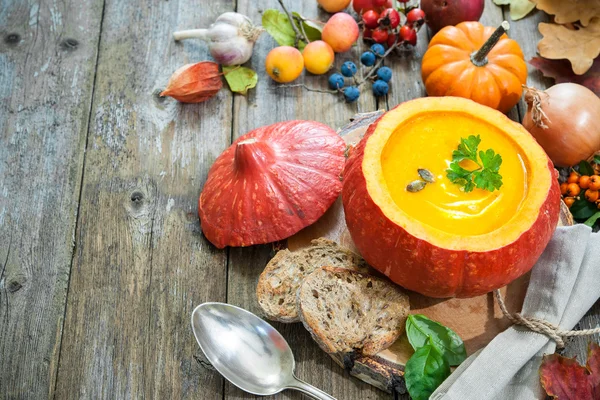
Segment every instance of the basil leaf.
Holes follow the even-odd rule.
[[[223,71],[225,78],[229,86],[231,91],[242,94],[242,95],[246,95],[248,90],[255,87],[258,81],[257,73],[253,70],[249,68],[237,66],[233,66],[229,67],[224,66]]]
[[[431,395],[439,386],[451,373],[450,367],[440,351],[435,347],[430,338],[429,343],[417,350],[406,363],[404,376],[408,392],[413,400],[428,400]]]
[[[590,227],[593,227],[595,223],[599,220],[600,220],[600,211],[597,211],[596,213],[585,221],[584,224]]]
[[[466,350],[462,339],[453,331],[437,322],[433,321],[421,314],[409,315],[406,324],[406,334],[411,345],[416,351],[423,346],[430,340],[434,343],[451,366],[456,366],[466,359]]]
[[[595,204],[586,200],[585,196],[583,191],[579,196],[579,199],[574,202],[570,209],[571,213],[576,220],[586,220],[594,215],[598,210]]]
[[[590,163],[584,160],[579,163],[579,173],[582,175],[587,175],[589,176],[594,175],[594,170]]]

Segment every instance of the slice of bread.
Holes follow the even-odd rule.
[[[264,312],[269,319],[287,323],[299,321],[296,303],[296,294],[304,278],[317,268],[327,265],[360,271],[368,273],[370,268],[360,256],[330,240],[323,238],[312,240],[310,247],[293,252],[286,249],[278,252],[268,264],[259,278],[257,289],[258,302]]]
[[[387,280],[366,274],[341,268],[326,266],[315,270],[305,278],[297,295],[298,313],[305,327],[323,350],[331,354],[342,364],[359,355],[372,356],[390,346],[404,331],[405,323],[409,310],[409,298],[400,287]]]

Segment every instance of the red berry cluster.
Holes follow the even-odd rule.
[[[424,23],[425,18],[425,14],[420,8],[412,8],[406,15],[406,20],[404,25],[400,27],[401,17],[400,13],[393,8],[388,8],[379,13],[374,10],[365,11],[362,15],[362,21],[364,26],[363,39],[369,39],[381,44],[386,44],[390,47],[399,40],[414,46],[417,42],[417,32],[420,26]]]

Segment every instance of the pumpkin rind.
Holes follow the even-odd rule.
[[[432,244],[430,240],[420,238],[392,221],[370,195],[363,166],[374,160],[365,161],[365,149],[369,140],[376,132],[387,112],[370,127],[347,161],[344,171],[344,184],[342,195],[347,227],[354,242],[367,262],[401,286],[431,297],[470,297],[477,296],[506,285],[531,269],[548,243],[557,225],[560,205],[560,192],[552,162],[546,157],[549,189],[532,225],[514,240],[499,247],[483,251],[474,251],[454,249]],[[430,98],[410,101],[397,106],[420,108],[424,100],[434,100]],[[460,102],[465,100],[453,98],[443,98],[436,101]],[[507,124],[516,124],[505,117]]]
[[[230,246],[246,246],[271,242],[287,238],[320,218],[339,196],[342,187],[341,174],[344,163],[345,143],[332,128],[320,123],[309,121],[287,121],[255,129],[239,138],[217,158],[209,172],[207,181],[199,198],[199,214],[202,230],[207,239],[219,248]]]
[[[522,84],[526,84],[527,74],[527,68],[522,51],[517,42],[503,35],[487,56],[488,63],[483,66],[475,66],[470,58],[494,32],[494,27],[484,27],[480,22],[462,22],[455,26],[448,26],[439,31],[431,40],[422,61],[422,78],[429,96],[454,96],[468,98],[506,113],[519,101],[522,93]]]

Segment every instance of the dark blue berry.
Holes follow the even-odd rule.
[[[347,102],[351,103],[356,101],[359,97],[360,93],[358,88],[354,86],[349,86],[351,87],[346,87],[344,90],[344,96]]]
[[[374,65],[376,61],[376,57],[374,53],[369,51],[362,53],[360,60],[363,65],[368,66],[372,66]]]
[[[389,88],[388,83],[382,80],[376,80],[373,85],[372,87],[374,95],[380,97],[378,96],[383,96],[387,94],[389,90]]]
[[[342,75],[343,75],[347,77],[351,77],[355,75],[357,71],[357,67],[354,63],[350,61],[347,61],[342,65],[341,70]]]
[[[383,56],[385,52],[385,49],[383,45],[378,43],[374,44],[370,48],[372,52],[380,56]]]
[[[391,80],[392,74],[392,70],[388,67],[384,67],[386,66],[379,68],[377,71],[377,77],[382,80],[386,82],[388,82]]]
[[[330,75],[328,79],[328,83],[330,88],[336,90],[334,89],[339,89],[343,88],[345,84],[344,79],[344,78],[341,74],[335,73],[331,75]]]

